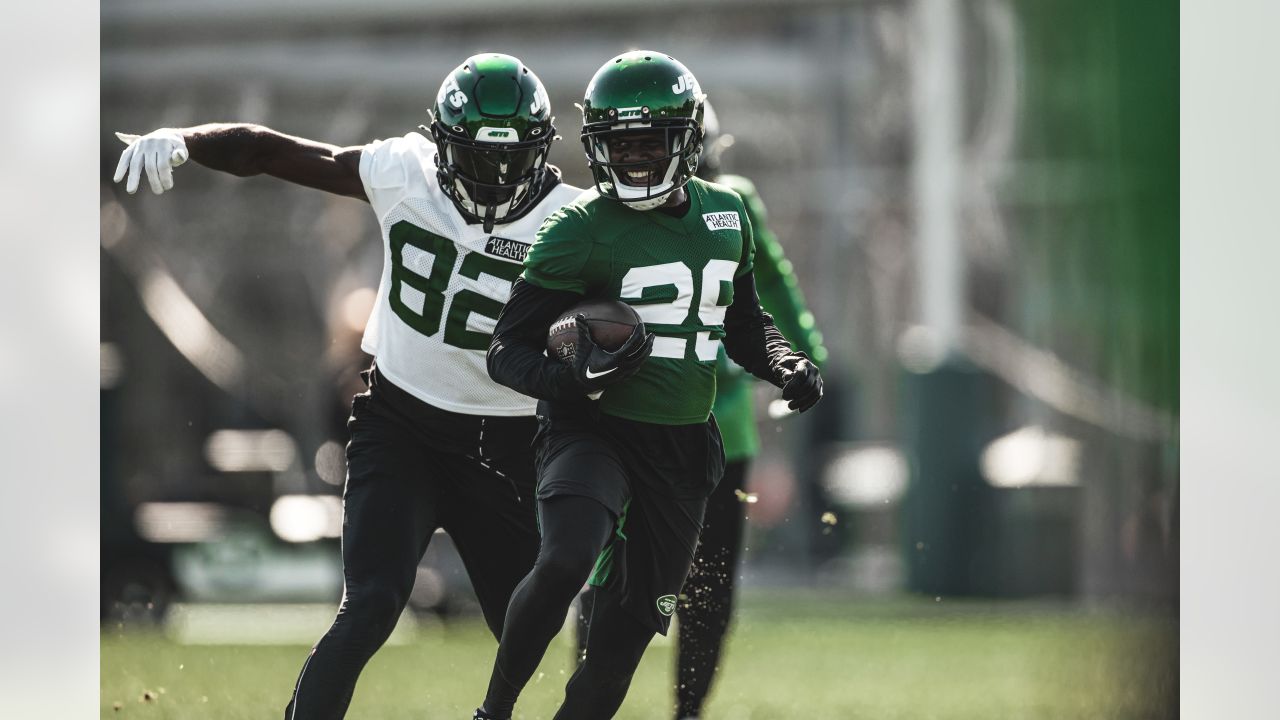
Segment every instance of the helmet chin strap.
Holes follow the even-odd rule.
[[[666,203],[670,197],[670,193],[653,198],[638,200],[621,200],[624,204],[633,209],[643,211],[654,209]]]
[[[489,204],[485,206],[486,210],[483,222],[483,228],[484,232],[488,233],[492,232],[495,225],[495,220],[497,205],[495,204]]]

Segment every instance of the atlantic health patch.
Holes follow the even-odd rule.
[[[726,229],[741,230],[741,224],[739,214],[734,211],[726,211],[722,212],[715,212],[702,214],[708,229],[713,231]]]
[[[523,263],[530,249],[530,244],[510,239],[490,235],[485,247],[485,253],[491,255]]]

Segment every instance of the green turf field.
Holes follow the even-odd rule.
[[[840,718],[909,719],[1156,719],[1176,716],[1177,620],[1169,614],[1077,610],[1058,606],[919,600],[868,603],[806,593],[771,594],[755,592],[744,597],[722,676],[704,720],[740,720]],[[101,648],[101,713],[104,718],[238,719],[280,717],[307,646],[181,645],[161,633],[105,628]],[[348,718],[378,720],[455,718],[465,720],[481,698],[496,645],[476,619],[420,627],[405,644],[386,647],[369,663],[358,688]],[[672,646],[661,642],[649,650],[618,718],[669,720]],[[517,710],[516,718],[550,718],[561,696],[571,652],[563,634],[554,644]]]

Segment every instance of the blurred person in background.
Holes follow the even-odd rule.
[[[719,425],[726,459],[724,476],[708,500],[699,545],[677,607],[678,621],[676,687],[676,719],[695,720],[701,713],[719,665],[724,640],[730,624],[744,528],[745,481],[753,457],[759,452],[760,439],[755,425],[751,377],[729,359],[722,345],[716,360],[716,396],[712,411]],[[754,273],[761,306],[771,315],[782,333],[819,366],[828,355],[780,241],[766,225],[766,209],[753,183],[746,177],[722,172],[721,156],[733,143],[733,135],[723,134],[714,107],[705,102],[703,150],[696,175],[705,180],[729,187],[742,198],[755,243]],[[582,594],[578,622],[578,663],[584,658],[589,620],[597,589],[591,586]]]
[[[716,356],[722,342],[733,361],[781,389],[792,410],[807,411],[823,396],[820,371],[804,353],[796,352],[759,305],[753,272],[752,226],[742,200],[734,191],[694,177],[702,147],[704,95],[689,68],[662,52],[634,51],[612,58],[594,74],[584,97],[582,138],[596,186],[547,219],[499,318],[489,355],[490,374],[496,380],[544,401],[539,403],[538,504],[543,541],[536,564],[513,594],[485,700],[475,719],[507,720],[585,580],[599,587],[590,620],[585,658],[569,681],[556,720],[613,718],[654,633],[667,633],[695,553],[708,499],[725,470],[723,447],[711,410],[716,390]],[[546,355],[548,328],[583,299],[630,301],[643,322],[614,352],[595,345],[581,314],[572,364]]]
[[[261,174],[368,202],[379,219],[386,258],[377,298],[361,346],[375,361],[362,375],[369,389],[354,398],[350,417],[342,540],[344,594],[336,619],[306,659],[285,712],[286,720],[343,718],[364,665],[388,638],[408,600],[419,562],[437,528],[449,532],[466,567],[490,631],[500,638],[510,594],[532,566],[538,549],[532,449],[535,401],[489,380],[484,363],[491,331],[542,220],[582,191],[563,183],[546,156],[556,135],[546,90],[533,72],[513,56],[487,53],[471,57],[446,77],[436,97],[429,128],[361,146],[341,147],[294,137],[252,124],[212,124],[120,137],[128,143],[113,178],[135,193],[144,174],[156,195],[173,187],[172,169],[190,157],[206,167],[243,177]]]

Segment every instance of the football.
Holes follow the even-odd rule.
[[[547,356],[559,359],[567,364],[573,364],[576,355],[577,333],[575,318],[578,314],[584,315],[593,340],[602,348],[613,352],[622,346],[631,335],[635,327],[643,324],[635,310],[621,301],[596,299],[583,301],[567,310],[549,329],[547,341]]]

